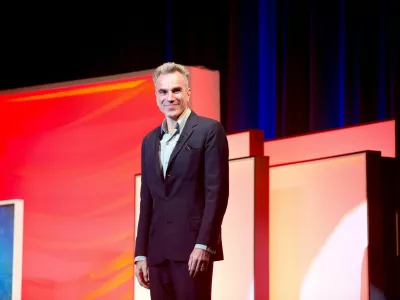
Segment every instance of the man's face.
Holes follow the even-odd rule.
[[[178,72],[173,73],[160,75],[157,79],[155,87],[156,91],[156,97],[157,103],[160,109],[165,115],[167,117],[176,120],[188,106],[188,104],[190,97],[190,90],[186,86],[185,76]]]

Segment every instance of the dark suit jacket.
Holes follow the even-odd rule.
[[[170,159],[165,178],[162,174],[159,158],[159,143],[162,136],[160,127],[156,128],[144,137],[142,144],[142,159],[141,195],[140,212],[136,243],[135,256],[147,256],[148,265],[158,264],[166,259],[187,262],[196,244],[204,244],[217,252],[210,257],[212,261],[223,260],[223,253],[221,235],[221,226],[228,202],[229,186],[229,169],[228,158],[229,154],[227,138],[222,125],[217,121],[196,115],[192,110]]]

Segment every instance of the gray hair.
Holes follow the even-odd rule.
[[[181,73],[185,78],[186,83],[186,87],[188,87],[189,83],[189,72],[187,68],[183,65],[172,62],[167,62],[157,67],[153,74],[153,81],[155,85],[159,76],[163,74],[169,74],[177,72]]]

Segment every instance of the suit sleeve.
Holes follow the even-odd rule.
[[[205,154],[204,158],[205,166],[205,176],[204,180],[205,186],[205,206],[200,229],[197,240],[197,244],[205,245],[211,249],[215,249],[220,238],[220,231],[224,215],[227,207],[229,194],[229,151],[227,138],[224,129],[220,123],[216,122],[208,133],[205,145]]]
[[[141,158],[141,180],[140,203],[140,210],[137,233],[135,252],[135,257],[142,256],[147,256],[147,248],[149,235],[149,231],[151,222],[153,201],[150,191],[147,179],[146,156],[145,152],[146,150],[146,140],[144,139],[142,143]]]

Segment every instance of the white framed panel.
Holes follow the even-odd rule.
[[[270,256],[270,299],[279,300],[293,299],[308,300],[320,299],[331,300],[343,299],[358,300],[368,293],[368,264],[367,249],[369,242],[368,236],[367,193],[367,153],[358,153],[323,159],[272,167],[270,169]]]

